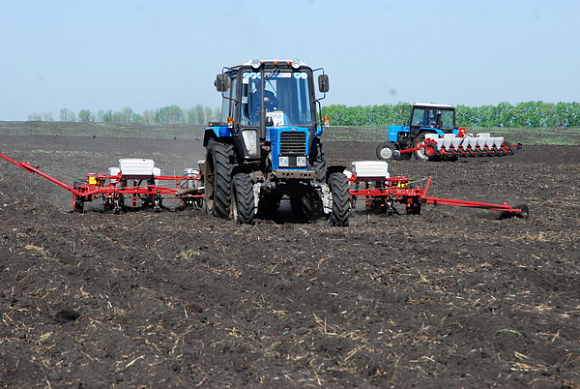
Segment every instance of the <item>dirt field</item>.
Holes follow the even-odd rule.
[[[311,224],[289,222],[281,215],[246,227],[210,217],[195,209],[178,212],[132,212],[116,215],[90,210],[84,214],[71,213],[71,194],[45,180],[0,159],[0,386],[5,387],[305,387],[497,387],[580,388],[580,188],[580,157],[577,146],[529,146],[514,157],[477,159],[446,163],[391,162],[391,174],[420,178],[433,175],[432,196],[515,204],[527,203],[531,218],[499,220],[494,212],[454,207],[424,205],[421,216],[353,214],[350,228],[331,227],[323,221]],[[69,183],[89,172],[105,172],[122,157],[153,158],[163,174],[178,174],[204,157],[202,146],[196,141],[44,136],[2,136],[0,151],[14,159],[27,161]],[[375,159],[375,144],[331,142],[324,144],[329,164]]]

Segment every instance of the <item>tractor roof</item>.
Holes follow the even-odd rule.
[[[287,63],[298,62],[298,66],[306,66],[308,65],[298,59],[291,60],[285,59],[281,59],[283,60],[257,60],[268,64],[278,63],[283,64]],[[256,61],[254,60],[251,60],[244,62],[233,65],[231,68],[238,68],[248,66],[252,66],[252,62]]]
[[[435,108],[450,109],[454,109],[454,107],[450,105],[442,104],[424,103],[416,103],[412,106],[415,107],[426,107]]]

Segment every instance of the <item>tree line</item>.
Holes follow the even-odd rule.
[[[470,107],[463,105],[456,106],[458,126],[467,127],[512,127],[559,128],[580,127],[580,103],[575,102],[569,103],[562,102],[556,103],[535,102],[531,101],[518,103],[514,105],[504,102],[494,105],[487,105],[476,107]],[[31,121],[52,121],[83,122],[162,124],[205,124],[211,121],[219,121],[221,115],[220,108],[213,109],[203,105],[199,104],[190,109],[183,109],[176,105],[146,111],[141,114],[136,113],[130,108],[126,108],[121,111],[103,110],[94,113],[87,109],[81,110],[77,113],[66,108],[61,109],[57,120],[51,112],[40,114],[34,113],[27,118]],[[406,103],[363,106],[331,105],[322,108],[322,115],[330,117],[330,124],[336,126],[376,126],[401,125],[407,123],[411,110],[411,105]]]
[[[487,105],[476,107],[470,107],[463,105],[456,106],[457,116],[457,125],[464,127],[536,127],[557,128],[580,127],[580,104],[576,102],[568,103],[561,102],[557,103],[547,103],[540,101],[535,101],[518,103],[514,105],[504,102],[497,105]],[[407,124],[411,110],[411,105],[406,103],[363,106],[331,105],[322,109],[323,115],[329,116],[331,125],[342,126],[377,126],[400,125]]]
[[[97,112],[92,112],[87,109],[83,109],[78,112],[65,108],[61,109],[57,118],[50,112],[41,114],[35,113],[28,116],[28,121],[50,121],[83,122],[124,123],[159,124],[205,124],[211,121],[218,121],[221,115],[220,108],[213,109],[203,105],[199,104],[190,109],[183,109],[176,105],[169,106],[153,110],[147,110],[140,114],[136,113],[130,108],[126,108],[120,111],[106,110],[101,110]]]

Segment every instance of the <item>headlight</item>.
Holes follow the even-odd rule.
[[[256,59],[254,60],[252,60],[251,63],[252,68],[257,69],[259,69],[261,65],[261,61]]]
[[[298,69],[301,65],[302,63],[300,59],[295,58],[295,59],[292,60],[292,66],[294,69]]]
[[[289,157],[287,156],[280,156],[279,159],[279,166],[282,167],[288,167],[289,165]]]
[[[242,138],[243,136],[244,143],[249,154],[254,155],[258,154],[257,143],[257,134],[255,130],[246,130],[242,131]]]
[[[302,156],[303,157],[297,157],[296,162],[298,167],[306,167],[306,157]]]

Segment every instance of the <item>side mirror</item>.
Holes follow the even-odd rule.
[[[324,74],[320,74],[318,78],[318,83],[319,91],[323,93],[327,93],[329,90],[329,79],[328,75]]]
[[[218,92],[224,92],[228,90],[230,86],[231,82],[230,77],[224,74],[218,74],[214,83],[215,87]]]

